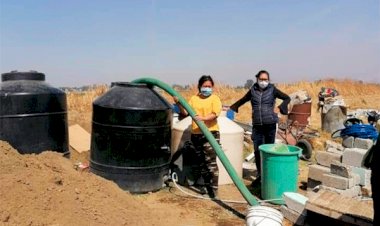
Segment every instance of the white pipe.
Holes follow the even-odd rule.
[[[253,152],[245,158],[245,162],[246,160],[247,162],[252,160],[255,156],[254,152]]]
[[[209,198],[197,195],[192,194],[184,190],[177,184],[178,178],[176,173],[174,172],[173,172],[171,177],[174,184],[176,188],[180,190],[183,193],[189,196],[200,199],[209,200],[216,200],[229,203],[244,204],[248,204],[247,201],[243,200],[242,201],[230,200],[224,200],[216,198]],[[264,203],[274,201],[281,201],[284,199],[269,199],[267,200],[256,200],[260,203]]]

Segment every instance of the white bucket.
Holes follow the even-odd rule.
[[[249,207],[248,212],[246,218],[246,225],[249,226],[282,226],[283,219],[283,215],[278,211],[272,208],[263,206],[253,206]]]

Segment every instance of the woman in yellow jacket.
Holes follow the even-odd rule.
[[[219,127],[217,123],[217,118],[220,114],[222,107],[221,99],[213,93],[214,82],[210,75],[202,75],[198,82],[198,93],[190,98],[189,104],[195,111],[196,116],[195,120],[203,121],[219,144],[220,142],[220,138]],[[196,156],[198,157],[199,163],[200,174],[203,178],[208,195],[212,198],[215,198],[217,194],[219,173],[216,158],[216,153],[193,119],[191,130],[191,140],[195,148]],[[181,114],[186,115],[188,114],[183,107],[179,104]],[[178,98],[174,97],[175,102],[178,103]]]

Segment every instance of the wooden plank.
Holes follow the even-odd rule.
[[[91,150],[90,149],[91,137],[89,133],[77,124],[74,125],[69,127],[69,143],[72,148],[80,153]]]
[[[373,206],[372,202],[365,201],[361,201],[353,198],[346,197],[330,191],[322,190],[315,195],[310,196],[306,204],[306,209],[328,217],[341,220],[348,223],[359,225],[372,225],[373,217]]]

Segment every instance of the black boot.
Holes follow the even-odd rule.
[[[217,198],[217,189],[215,189],[210,186],[206,186],[206,189],[209,197],[213,199],[216,198]]]

